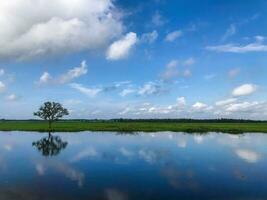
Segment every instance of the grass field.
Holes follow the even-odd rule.
[[[267,122],[262,123],[256,122],[237,123],[237,122],[226,123],[219,122],[221,123],[193,122],[114,122],[106,121],[102,122],[74,121],[59,121],[52,124],[52,132],[68,132],[91,131],[107,131],[130,132],[135,132],[140,131],[149,132],[164,131],[187,132],[225,132],[232,133],[255,132],[260,132],[267,133]],[[45,132],[49,131],[47,122],[42,121],[0,121],[0,131],[32,131]]]

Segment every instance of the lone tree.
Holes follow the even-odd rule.
[[[49,125],[49,129],[51,129],[51,124],[55,121],[61,118],[66,115],[69,115],[69,113],[67,109],[63,107],[60,103],[52,102],[45,102],[39,109],[37,112],[34,112],[34,116],[37,116],[44,120],[48,121]]]

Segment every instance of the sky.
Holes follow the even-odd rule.
[[[25,119],[34,118],[33,114],[44,101],[54,101],[62,103],[70,112],[69,118],[102,119],[121,118],[235,118],[267,120],[267,25],[267,2],[259,0],[250,1],[212,0],[196,1],[192,0],[65,0],[0,0],[0,118],[13,119]]]

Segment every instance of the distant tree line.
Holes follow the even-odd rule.
[[[240,119],[229,119],[225,118],[215,119],[189,119],[187,118],[175,119],[135,119],[117,118],[119,119],[59,119],[56,121],[64,122],[68,122],[72,121],[77,122],[164,122],[168,123],[168,122],[172,123],[176,122],[177,123],[247,123],[251,122],[262,123],[266,123],[267,121],[267,120],[260,120]],[[1,119],[1,121],[33,121],[31,122],[37,121],[41,121],[36,119],[20,120],[15,120]]]

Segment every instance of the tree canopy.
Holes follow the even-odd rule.
[[[39,109],[37,112],[34,112],[34,116],[37,116],[44,120],[48,121],[49,125],[49,128],[51,128],[51,126],[52,122],[53,122],[65,116],[65,115],[69,115],[69,113],[67,109],[63,107],[60,103],[54,102],[45,102]]]

